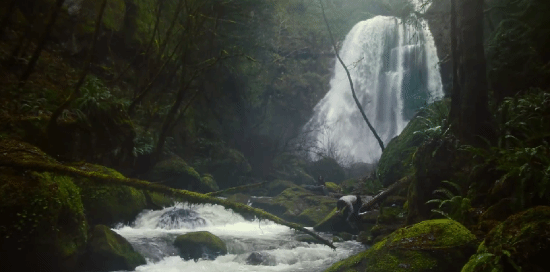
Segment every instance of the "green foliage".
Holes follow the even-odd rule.
[[[440,214],[446,217],[446,218],[455,220],[464,224],[467,219],[468,212],[471,207],[471,200],[463,195],[461,195],[463,191],[460,185],[456,183],[446,180],[441,182],[448,186],[437,189],[432,193],[436,194],[440,194],[440,198],[433,199],[426,202],[427,205],[433,203],[438,204],[438,208],[432,210],[432,212]]]
[[[447,118],[449,113],[450,107],[450,101],[447,101],[438,101],[424,107],[420,108],[420,111],[424,113],[423,115],[419,115],[418,117],[423,124],[424,128],[414,132],[413,134],[418,134],[423,136],[425,140],[441,139],[446,136],[449,131],[449,127],[447,127]]]
[[[520,209],[529,205],[536,199],[543,199],[550,200],[550,192],[548,188],[550,184],[550,126],[550,93],[535,89],[514,98],[506,98],[499,109],[498,116],[501,121],[498,145],[487,149],[468,146],[462,148],[484,161],[480,166],[491,165],[503,174],[493,185],[493,194],[506,193],[514,193],[506,196],[516,198],[516,208]]]

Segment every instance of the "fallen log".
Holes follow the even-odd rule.
[[[245,204],[237,203],[199,193],[185,190],[175,189],[141,180],[132,178],[121,178],[108,175],[98,172],[82,170],[84,167],[76,167],[60,164],[34,147],[28,149],[28,144],[15,141],[0,141],[0,167],[7,167],[24,170],[53,172],[59,174],[80,177],[88,177],[89,181],[101,184],[115,184],[129,186],[138,189],[147,190],[167,195],[175,198],[179,198],[193,204],[203,204],[208,203],[221,205],[243,215],[254,215],[261,219],[266,219],[274,222],[305,233],[313,237],[333,249],[337,248],[331,242],[323,238],[314,232],[305,228],[298,224],[288,222],[274,215],[259,209],[251,207]],[[21,157],[21,153],[27,154]]]
[[[397,190],[406,186],[412,181],[413,177],[411,176],[406,176],[386,189],[375,196],[374,195],[373,199],[366,203],[362,205],[362,206],[359,210],[359,212],[366,211],[370,210],[374,205],[379,203],[381,202]]]

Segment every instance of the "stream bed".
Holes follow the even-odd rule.
[[[324,270],[337,261],[344,259],[365,249],[363,245],[355,241],[335,242],[337,249],[333,250],[327,246],[303,241],[307,236],[281,225],[276,224],[270,221],[248,220],[237,214],[218,205],[188,205],[184,203],[179,203],[174,206],[155,211],[146,210],[139,215],[133,224],[127,226],[121,225],[113,230],[127,239],[147,260],[147,264],[137,267],[135,271],[146,272],[221,271],[225,272],[236,271],[296,271],[315,272]],[[200,259],[196,262],[192,260],[186,261],[178,256],[178,251],[172,244],[177,236],[186,233],[196,231],[208,231],[222,239],[226,243],[228,250],[228,255],[218,257],[214,260],[206,260]],[[262,264],[257,265],[250,264],[251,254],[261,258]],[[332,240],[331,234],[319,233],[325,238]]]

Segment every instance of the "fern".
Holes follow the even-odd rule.
[[[461,195],[462,189],[459,185],[453,182],[445,180],[441,183],[447,187],[447,188],[442,187],[434,191],[433,193],[442,197],[433,199],[426,202],[426,204],[438,204],[438,207],[435,209],[430,210],[435,213],[440,214],[449,219],[452,219],[462,223],[466,220],[468,211],[471,207],[470,199]],[[452,190],[457,191],[454,194]]]

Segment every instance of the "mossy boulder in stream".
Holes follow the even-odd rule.
[[[102,225],[96,225],[93,229],[90,236],[90,241],[88,247],[88,252],[85,259],[85,266],[87,270],[96,271],[130,270],[134,270],[137,266],[146,264],[145,258],[135,251],[130,243],[124,238],[106,226]]]
[[[0,172],[0,224],[1,271],[75,271],[77,266],[79,257],[83,254],[87,240],[87,225],[78,187],[74,184],[71,177],[45,172],[36,172],[1,167]],[[1,140],[0,145],[0,161],[5,162],[14,159],[32,162],[57,164],[56,161],[35,147],[26,143],[12,140]]]
[[[470,255],[475,249],[475,236],[463,226],[456,221],[445,219],[427,220],[409,227],[399,229],[386,238],[367,250],[335,264],[329,268],[326,272],[346,271],[391,272],[418,272],[422,271],[445,272],[459,271]]]
[[[192,259],[196,261],[201,258],[213,260],[218,256],[227,254],[227,247],[225,243],[219,238],[211,233],[207,231],[201,231],[199,232],[193,232],[178,236],[175,241],[174,244],[178,249],[182,258],[186,260]]]
[[[490,231],[484,241],[479,247],[477,253],[471,257],[468,263],[463,267],[462,272],[496,272],[519,271],[528,271],[537,272],[550,271],[550,264],[547,259],[550,254],[550,207],[546,206],[539,206],[517,214],[510,216],[503,222]]]
[[[126,223],[134,220],[137,215],[144,209],[147,208],[147,203],[146,198],[143,192],[134,188],[127,186],[103,184],[92,183],[88,178],[76,178],[75,182],[81,190],[82,201],[84,205],[86,217],[90,225],[101,224],[111,226],[120,222]],[[120,178],[125,178],[122,174],[112,169],[103,166],[90,164],[84,164],[75,168],[82,170],[98,172],[107,175]]]

